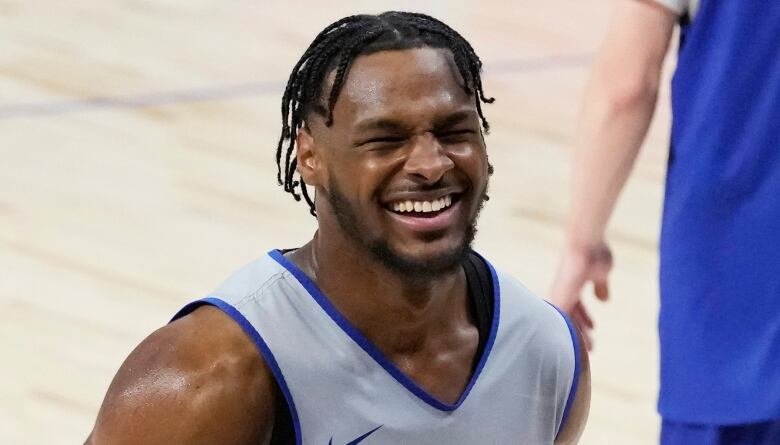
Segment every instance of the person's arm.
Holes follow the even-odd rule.
[[[575,397],[572,403],[566,422],[555,438],[554,445],[573,445],[577,444],[584,430],[587,420],[589,412],[591,395],[591,379],[589,357],[586,346],[583,340],[582,334],[578,332],[578,341],[580,346],[579,363],[579,373]]]
[[[582,332],[586,343],[590,349],[590,330],[593,324],[580,299],[581,288],[589,281],[593,282],[596,296],[603,301],[608,297],[607,276],[612,264],[612,257],[604,238],[606,225],[634,163],[652,118],[656,103],[662,66],[677,19],[674,12],[650,0],[619,0],[605,41],[596,59],[585,95],[572,161],[571,186],[571,202],[566,231],[566,243],[549,296],[552,303],[569,313]]]
[[[204,306],[152,334],[133,351],[121,367],[111,384],[97,418],[93,431],[86,441],[86,445],[130,445],[265,444],[269,441],[274,419],[274,404],[276,388],[273,377],[252,342],[229,317],[216,308]]]

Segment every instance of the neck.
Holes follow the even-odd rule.
[[[409,353],[423,347],[425,340],[457,324],[468,322],[467,298],[465,274],[461,268],[433,277],[419,278],[414,281],[400,275],[373,258],[371,254],[351,240],[320,236],[317,232],[311,242],[289,255],[290,259],[304,271],[318,286],[333,304],[348,320],[385,353]]]

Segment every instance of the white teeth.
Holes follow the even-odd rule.
[[[396,202],[392,204],[393,211],[402,213],[407,212],[427,213],[442,210],[448,207],[452,204],[452,195],[447,195],[431,201],[413,201],[409,200]]]

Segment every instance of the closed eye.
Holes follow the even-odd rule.
[[[373,138],[366,141],[363,143],[378,143],[376,142],[385,143],[396,143],[405,141],[405,138],[401,137],[386,136],[388,137],[383,137]]]
[[[455,130],[443,132],[438,135],[439,139],[445,142],[461,142],[466,140],[472,135],[476,133],[474,130],[468,129],[464,129],[460,130]]]
[[[406,141],[406,137],[396,136],[381,136],[379,137],[373,137],[356,143],[355,146],[396,146],[401,144]]]
[[[454,130],[442,133],[444,136],[449,135],[466,134],[470,134],[474,133],[474,131],[470,129],[464,129],[460,130]]]

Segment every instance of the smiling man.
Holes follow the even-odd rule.
[[[589,403],[588,358],[571,324],[558,311],[471,250],[478,214],[484,202],[491,170],[482,133],[488,128],[480,103],[492,101],[481,92],[480,61],[467,41],[445,24],[422,14],[390,12],[348,17],[331,25],[317,36],[293,70],[282,103],[283,127],[278,149],[279,181],[297,200],[302,195],[319,222],[314,238],[298,249],[272,251],[241,269],[207,298],[188,305],[167,326],[152,334],[130,355],[111,384],[88,443],[93,444],[567,444],[576,443],[584,426]]]

